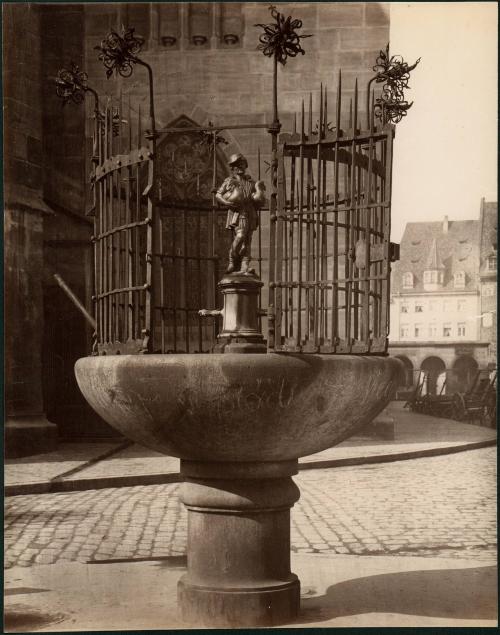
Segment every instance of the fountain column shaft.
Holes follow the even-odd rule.
[[[190,462],[182,461],[182,472],[187,476],[182,491],[182,499],[188,510],[188,573],[179,581],[178,592],[179,602],[183,619],[200,625],[233,627],[250,626],[270,626],[288,622],[297,616],[299,608],[300,585],[296,575],[290,572],[290,508],[299,498],[299,491],[289,475],[291,462],[264,464],[196,464],[195,472],[199,474],[201,465],[209,473],[206,477],[193,476]],[[276,477],[269,476],[269,468],[276,473]]]

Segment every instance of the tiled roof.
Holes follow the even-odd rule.
[[[423,272],[429,269],[429,263],[433,265],[434,257],[445,267],[443,291],[454,291],[454,274],[460,271],[465,271],[465,291],[471,291],[477,288],[479,268],[479,240],[480,220],[467,220],[465,221],[416,222],[407,224],[401,241],[400,254],[400,260],[393,265],[392,288],[392,293],[407,292],[425,292],[423,285]],[[405,272],[412,272],[414,279],[414,285],[412,289],[403,289],[402,277]],[[448,230],[444,231],[447,223]]]

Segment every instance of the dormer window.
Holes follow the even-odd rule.
[[[459,271],[454,274],[454,288],[457,289],[464,289],[465,287],[465,272],[463,271]]]
[[[407,272],[403,274],[403,288],[407,289],[412,288],[413,288],[414,284],[414,280],[413,275],[411,272]]]
[[[437,285],[443,284],[444,276],[444,271],[440,270],[428,270],[424,272],[424,285]]]
[[[437,276],[438,272],[436,271],[425,271],[424,274],[424,284],[438,283],[437,282]]]
[[[445,268],[439,256],[436,239],[433,239],[425,264],[423,277],[424,289],[427,291],[438,291],[442,286],[444,282],[444,272]]]

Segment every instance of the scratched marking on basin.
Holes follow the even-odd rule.
[[[198,394],[187,390],[176,400],[185,414],[193,416],[203,410],[204,406],[210,404],[211,411],[218,418],[226,418],[228,413],[234,412],[249,413],[254,413],[260,410],[266,409],[271,405],[283,409],[288,408],[293,401],[299,382],[287,382],[286,378],[282,377],[276,381],[270,379],[257,379],[250,390],[242,385],[235,389],[231,387],[223,388],[212,400],[206,401]]]

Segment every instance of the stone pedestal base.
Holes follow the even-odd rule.
[[[226,276],[217,284],[224,298],[223,319],[222,329],[217,338],[217,343],[214,348],[214,352],[219,353],[243,354],[254,353],[267,353],[267,346],[260,330],[258,321],[259,311],[258,305],[259,301],[259,292],[263,284],[257,276],[235,273]]]
[[[290,476],[297,472],[297,461],[269,463],[209,463],[181,461],[181,472],[185,478],[182,490],[182,499],[188,510],[188,571],[178,583],[178,597],[182,620],[202,626],[242,627],[286,624],[298,615],[300,600],[300,582],[290,570],[290,508],[298,500],[300,493]]]
[[[42,415],[28,416],[8,416],[5,423],[4,435],[5,441],[5,458],[17,458],[49,452],[56,449],[57,445],[57,426],[49,421]]]

